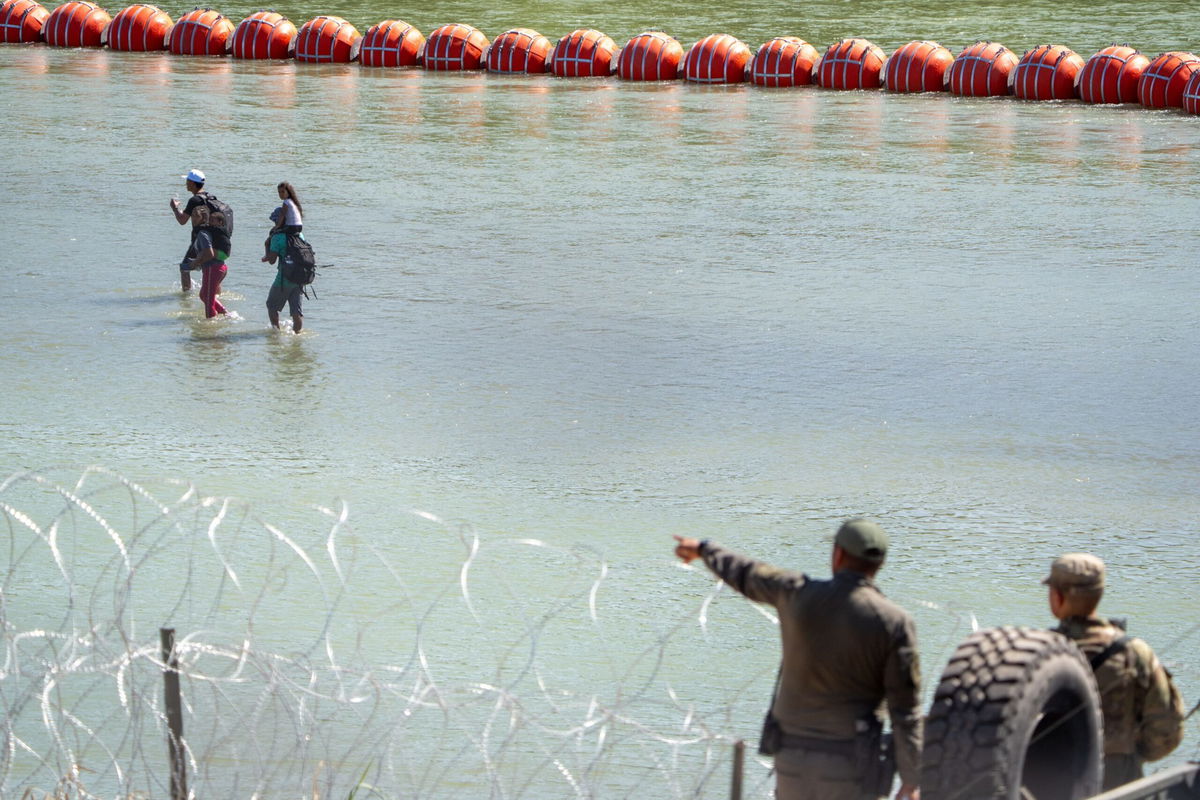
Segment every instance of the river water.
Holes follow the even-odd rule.
[[[318,763],[338,762],[333,794],[366,770],[386,797],[726,796],[727,742],[755,736],[778,654],[771,622],[728,593],[672,563],[670,533],[709,537],[762,558],[825,575],[831,530],[847,515],[874,515],[894,536],[881,587],[916,614],[928,695],[955,644],[976,624],[1050,625],[1041,578],[1053,556],[1078,549],[1102,555],[1113,573],[1104,606],[1157,648],[1190,703],[1200,694],[1198,603],[1200,272],[1200,119],[1174,111],[961,98],[398,71],[11,46],[0,49],[0,275],[0,472],[38,474],[0,489],[11,538],[3,600],[11,664],[16,632],[95,630],[106,614],[142,643],[162,624],[222,641],[250,637],[258,653],[304,653],[314,677],[334,661],[405,675],[419,650],[449,687],[502,684],[517,651],[532,654],[510,686],[539,730],[491,763],[471,712],[388,729],[387,757],[363,745],[357,762],[333,744],[270,751],[266,779],[228,753],[200,757],[209,793],[301,797]],[[773,35],[798,34],[822,48],[844,36],[865,36],[889,51],[915,37],[958,48],[982,38],[1019,52],[1052,41],[1087,55],[1115,40],[1149,52],[1200,49],[1200,13],[1193,4],[816,2],[799,6],[755,0],[731,10],[670,3],[613,6],[453,3],[417,13],[369,3],[278,7],[297,23],[323,12],[345,16],[360,29],[400,15],[426,33],[448,21],[474,24],[490,36],[521,25],[555,37],[594,26],[621,43],[645,28],[667,29],[684,43],[725,31],[755,47]],[[236,211],[237,231],[223,298],[234,318],[204,321],[196,294],[180,294],[176,266],[188,238],[166,207],[193,166]],[[322,269],[301,336],[269,330],[263,305],[273,271],[258,260],[279,180],[296,185]],[[128,565],[113,554],[145,524],[138,492],[103,490],[88,503],[116,533],[77,513],[60,535],[67,567],[15,512],[47,531],[64,498],[90,464],[126,478],[172,509],[174,525]],[[50,756],[42,701],[10,687],[5,699],[14,735],[31,746],[4,761],[5,793],[50,788],[71,759]],[[120,777],[90,745],[96,784],[162,795],[159,732],[139,728],[111,686],[62,703],[154,740],[131,748],[146,778]],[[564,699],[630,698],[622,733],[563,764],[556,725]],[[339,738],[359,724],[338,713],[282,724],[246,723],[256,735]],[[353,578],[337,571],[330,535],[355,553]],[[421,772],[394,759],[405,751],[445,766]],[[1197,728],[1168,761],[1197,756]],[[752,790],[765,797],[770,781],[756,763]],[[241,511],[212,527],[223,500]],[[257,7],[222,7],[235,22]],[[215,551],[242,581],[235,591]]]

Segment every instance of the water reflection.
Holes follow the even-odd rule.
[[[320,371],[320,363],[315,354],[315,347],[309,347],[314,336],[312,332],[295,335],[289,330],[284,329],[279,331],[269,330],[268,349],[276,383],[291,390],[310,395],[318,387],[317,376]],[[315,399],[309,399],[315,403]]]
[[[355,64],[325,64],[321,65],[297,65],[305,68],[301,76],[301,88],[305,101],[310,101],[319,106],[326,124],[343,133],[352,133],[358,129],[360,112],[358,98],[360,68]]]
[[[37,44],[15,45],[4,45],[8,48],[21,47],[21,52],[19,58],[6,62],[5,66],[15,66],[22,71],[33,76],[43,76],[50,72],[51,66],[50,57],[51,49],[45,46]]]
[[[980,159],[988,163],[1001,163],[1010,161],[1015,151],[1016,123],[1016,112],[1011,101],[1001,98],[964,98],[956,97],[951,99],[955,122],[953,131],[957,151],[964,151],[974,159]]]
[[[485,79],[487,92],[501,92],[505,100],[499,103],[489,102],[485,108],[484,118],[490,142],[502,146],[506,144],[524,141],[525,137],[546,138],[549,118],[549,107],[552,100],[548,77],[543,76],[503,75],[488,74]]]
[[[681,82],[660,82],[640,83],[626,82],[622,87],[622,116],[630,119],[621,123],[626,130],[626,135],[630,135],[628,128],[641,128],[647,125],[655,132],[655,136],[646,142],[649,147],[668,147],[679,134],[682,125],[684,92],[693,87],[684,87]]]
[[[120,65],[121,69],[128,74],[130,85],[136,87],[139,101],[160,113],[170,113],[171,90],[174,79],[172,61],[177,57],[165,52],[156,53],[123,53],[126,62]]]
[[[846,137],[858,143],[858,155],[864,159],[860,163],[865,166],[871,164],[881,148],[883,137],[884,110],[887,97],[880,91],[870,91],[852,99],[853,105],[851,111],[845,118],[847,126]]]
[[[233,341],[237,332],[234,321],[220,318],[206,319],[194,300],[190,305],[192,313],[199,313],[187,320],[190,335],[184,338],[183,343],[184,355],[191,365],[194,374],[218,377],[220,368],[224,367],[234,352]]]
[[[1054,169],[1056,174],[1073,173],[1081,168],[1082,162],[1079,149],[1081,129],[1077,115],[1078,103],[1064,109],[1062,103],[1041,103],[1033,107],[1026,103],[1014,104],[1021,118],[1018,128],[1024,157],[1035,163],[1044,164]],[[1029,119],[1033,114],[1040,115],[1038,120]]]
[[[173,87],[191,91],[199,90],[206,94],[213,93],[223,98],[228,97],[233,86],[234,66],[231,59],[223,57],[180,56],[168,54],[161,55],[165,72],[171,76]]]
[[[110,51],[98,48],[78,48],[74,49],[58,48],[61,57],[52,59],[48,73],[70,75],[91,78],[101,78],[106,77],[110,66],[110,60],[114,54]]]
[[[890,141],[897,142],[907,149],[915,151],[915,157],[932,166],[944,166],[951,154],[949,99],[947,95],[927,93],[915,95],[897,95],[887,96],[887,135]]]
[[[432,130],[446,124],[453,129],[455,138],[471,144],[482,144],[488,141],[486,126],[485,89],[484,81],[486,76],[480,73],[457,75],[452,73],[448,75],[438,74],[439,84],[432,94],[425,99],[427,103],[436,104],[436,110],[431,112],[426,120]]]
[[[1104,155],[1103,161],[1110,167],[1114,167],[1126,175],[1135,175],[1142,169],[1144,154],[1144,131],[1140,123],[1128,114],[1119,118],[1106,120],[1097,125],[1087,125],[1081,135],[1086,141],[1087,146],[1099,149]]]
[[[224,73],[206,73],[210,77],[223,77],[222,88],[226,94],[232,83],[232,77],[236,70],[239,85],[248,84],[249,91],[240,91],[232,100],[237,103],[254,105],[272,109],[290,109],[295,102],[298,65],[293,61],[259,61],[237,60],[235,71],[233,59],[210,60],[206,59],[202,63],[213,65],[209,69],[224,67]]]
[[[794,157],[810,154],[813,147],[819,108],[816,88],[793,88],[767,89],[759,91],[757,86],[748,99],[751,105],[753,131],[747,131],[748,139],[762,155],[765,149],[772,154],[786,153]]]
[[[593,134],[602,132],[607,140],[616,130],[614,112],[616,107],[617,87],[614,79],[599,79],[592,81],[586,81],[578,98],[581,102],[577,107],[577,120],[582,120]]]
[[[841,155],[845,165],[859,169],[874,170],[883,138],[882,130],[884,98],[878,91],[863,91],[843,92],[817,89],[819,111],[816,121],[817,139],[821,147]]]
[[[618,90],[614,79],[563,79],[555,78],[550,80],[547,89],[552,95],[547,100],[547,123],[551,132],[560,138],[593,142],[610,142],[619,138],[619,128],[615,114]]]
[[[410,68],[388,69],[364,69],[360,77],[362,87],[359,93],[359,103],[364,126],[380,125],[390,134],[404,136],[414,140],[418,127],[423,120],[423,87],[421,83],[423,71]]]
[[[752,89],[746,85],[726,86],[713,86],[699,85],[688,87],[683,110],[685,130],[685,141],[734,147],[729,152],[740,158],[745,152],[735,146],[747,135],[749,122],[749,100]]]
[[[123,62],[120,67],[132,76],[132,82],[141,85],[148,85],[164,86],[169,85],[167,78],[173,71],[173,61],[179,57],[164,51],[156,52],[132,52],[122,53],[120,57]]]
[[[1193,179],[1199,174],[1195,147],[1187,141],[1176,141],[1163,142],[1161,146],[1144,150],[1146,154],[1155,156],[1156,165],[1164,174],[1173,175],[1177,182]],[[1141,122],[1148,126],[1157,124],[1158,120],[1150,118]],[[1167,110],[1156,112],[1160,117],[1170,115],[1174,111]],[[1171,124],[1172,120],[1166,123]]]

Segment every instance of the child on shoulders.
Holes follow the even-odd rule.
[[[270,218],[274,224],[267,239],[264,243],[266,252],[262,258],[263,262],[274,264],[279,256],[286,252],[287,235],[292,234],[300,234],[303,228],[302,207],[294,189],[289,182],[281,182],[277,187],[278,196],[284,202],[271,213]]]

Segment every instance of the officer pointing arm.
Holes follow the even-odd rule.
[[[886,699],[894,736],[896,765],[902,781],[896,800],[919,800],[918,784],[921,741],[920,682],[915,631],[911,616],[881,593],[872,580],[886,558],[888,540],[882,528],[872,521],[852,518],[838,528],[832,554],[833,578],[822,580],[747,558],[713,543],[676,536],[675,554],[686,563],[700,557],[713,573],[749,599],[774,606],[779,615],[783,654],[779,683],[768,722],[778,724],[780,745],[775,758],[777,800],[874,800],[889,791],[891,774],[868,780],[859,740],[865,728],[878,730],[880,709]]]

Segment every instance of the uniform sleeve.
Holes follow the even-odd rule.
[[[1139,657],[1139,681],[1145,688],[1140,710],[1140,722],[1137,730],[1136,745],[1138,754],[1147,761],[1159,760],[1172,752],[1181,742],[1184,732],[1184,709],[1182,699],[1172,680],[1170,673],[1161,664],[1149,646],[1140,640],[1134,640],[1131,647]]]
[[[700,552],[705,563],[711,571],[738,592],[755,601],[777,606],[780,599],[804,585],[808,579],[804,574],[779,568],[741,555],[715,544],[706,541],[701,543]]]
[[[886,663],[885,682],[885,693],[894,736],[897,770],[903,783],[913,785],[919,784],[923,726],[921,711],[920,672],[915,627],[912,619],[906,615],[895,634],[894,645]]]

